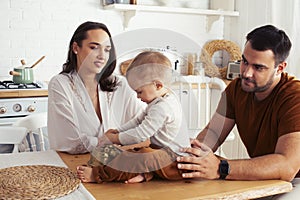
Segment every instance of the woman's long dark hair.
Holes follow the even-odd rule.
[[[87,38],[87,31],[91,30],[100,29],[104,30],[109,36],[110,40],[111,46],[108,62],[104,68],[97,76],[102,91],[112,91],[115,89],[117,81],[115,77],[113,79],[111,76],[116,66],[116,54],[114,45],[112,40],[111,35],[108,29],[104,24],[96,22],[89,22],[89,21],[80,25],[75,31],[70,41],[69,45],[68,56],[66,61],[67,62],[63,64],[63,70],[59,73],[63,74],[64,73],[69,73],[76,70],[77,64],[77,60],[76,55],[73,51],[73,43],[76,42],[80,48],[82,45],[82,41]]]

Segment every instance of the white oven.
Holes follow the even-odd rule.
[[[10,126],[17,120],[22,117],[35,113],[40,113],[47,112],[47,107],[48,97],[28,97],[26,98],[0,98],[0,126]],[[0,92],[1,94],[1,89]]]
[[[12,126],[14,122],[15,122],[19,119],[32,114],[37,113],[42,113],[47,112],[48,102],[48,97],[47,84],[31,84],[27,85],[21,84],[16,84],[11,81],[0,81],[0,126]],[[26,139],[31,141],[26,147],[28,149],[31,144],[37,146],[36,142],[34,142],[38,140],[36,134],[31,134],[31,133],[26,136]],[[47,135],[47,131],[46,129],[42,131]],[[0,147],[0,154],[2,149]]]
[[[12,81],[0,81],[0,126],[10,126],[18,119],[34,113],[38,113],[47,112],[47,101],[48,99],[47,84],[43,82],[24,84],[26,83],[15,83]]]

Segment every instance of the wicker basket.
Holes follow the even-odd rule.
[[[241,51],[239,47],[234,43],[230,41],[226,40],[212,40],[204,45],[200,57],[201,62],[203,62],[203,65],[205,70],[205,74],[211,77],[217,77],[221,78],[226,79],[227,70],[227,66],[221,68],[215,65],[212,61],[212,57],[215,52],[220,50],[224,50],[228,52],[230,56],[230,61],[234,61],[241,60]]]

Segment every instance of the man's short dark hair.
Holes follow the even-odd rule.
[[[252,31],[246,36],[247,42],[250,42],[253,49],[260,51],[270,50],[274,53],[276,66],[280,63],[286,60],[289,55],[290,50],[292,45],[290,40],[289,38],[284,31],[279,29],[276,27],[272,25],[266,25],[257,28]]]

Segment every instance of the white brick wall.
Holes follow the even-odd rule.
[[[102,10],[102,0],[4,0],[0,0],[0,6],[1,10],[0,15],[0,80],[10,80],[11,77],[8,72],[21,64],[19,60],[24,59],[30,64],[33,63],[45,54],[46,57],[34,70],[36,80],[48,81],[51,77],[59,72],[66,58],[67,49],[69,41],[76,27],[84,21],[97,21],[105,23],[109,28],[113,36],[119,34],[123,31],[123,16],[118,12]],[[223,22],[222,18],[214,23],[208,31],[205,16],[188,15],[164,14],[138,13],[131,21],[128,30],[147,27],[163,28],[179,32],[201,44],[210,39],[218,39],[223,38]]]

